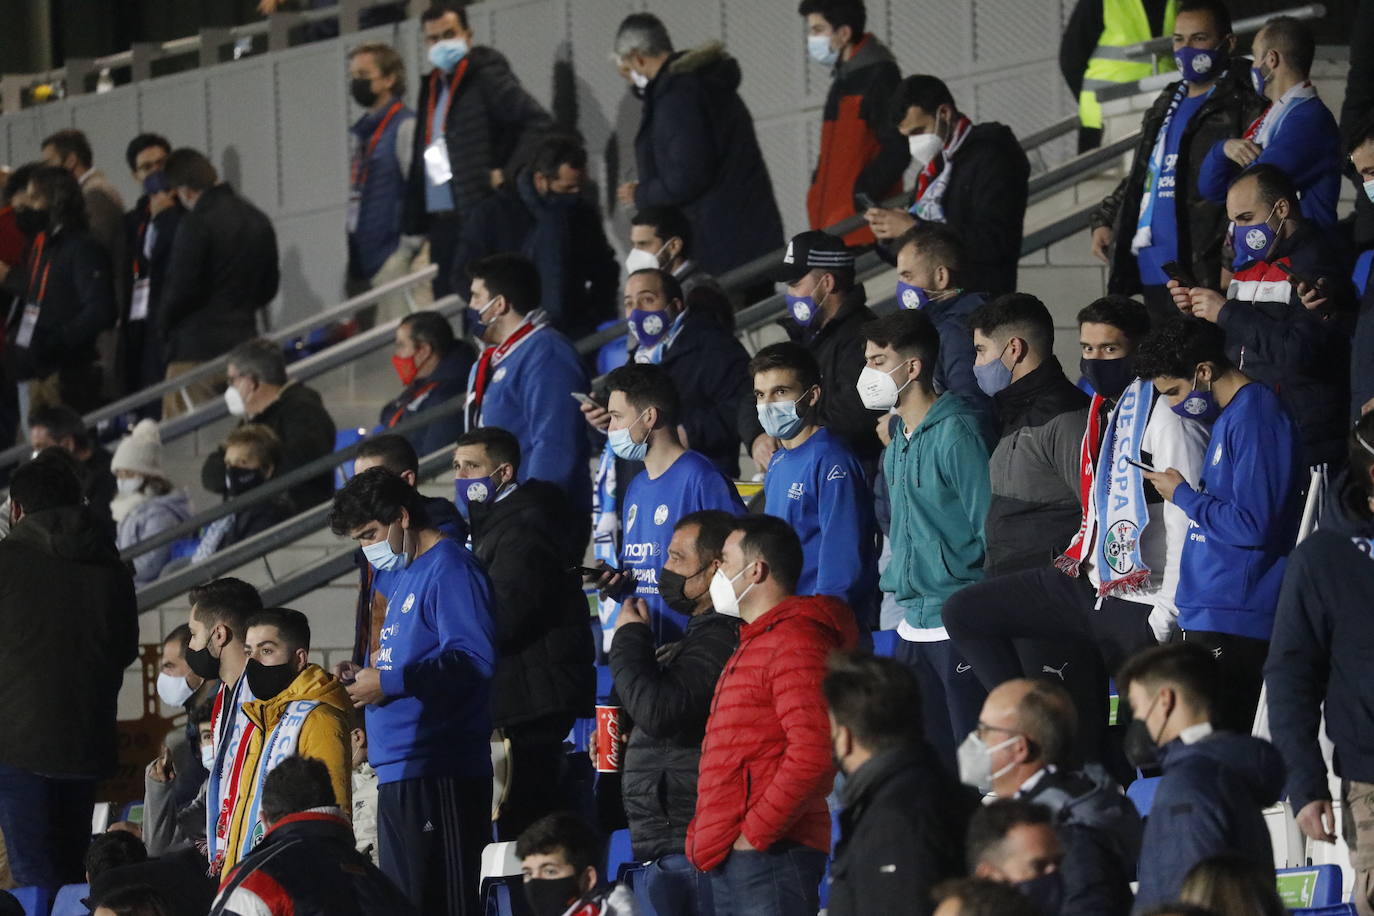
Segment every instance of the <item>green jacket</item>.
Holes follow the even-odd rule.
[[[943,602],[957,590],[982,580],[985,545],[984,524],[990,500],[989,451],[980,420],[973,406],[953,394],[939,396],[932,408],[908,438],[901,418],[894,418],[891,443],[884,452],[883,465],[891,498],[891,561],[881,574],[881,590],[892,593],[904,610],[907,624],[920,629],[941,627]]]

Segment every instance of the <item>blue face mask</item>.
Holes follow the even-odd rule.
[[[1210,386],[1206,391],[1198,389],[1195,375],[1193,390],[1177,405],[1172,405],[1171,409],[1182,418],[1208,423],[1215,421],[1221,411]]]
[[[634,336],[639,346],[650,349],[666,336],[672,324],[666,311],[651,311],[639,309],[633,309],[630,314],[629,323]]]
[[[365,558],[379,572],[392,570],[400,566],[404,559],[404,554],[394,552],[391,547],[386,537],[374,544],[368,545],[362,547]]]
[[[829,297],[828,291],[819,304],[814,299],[815,286],[811,294],[804,296],[796,296],[786,293],[785,298],[792,318],[801,327],[808,328],[815,319],[820,308]],[[815,285],[819,287],[819,279]]]
[[[806,418],[798,413],[798,403],[808,395],[804,394],[795,401],[781,401],[756,405],[758,419],[766,434],[775,438],[785,440],[793,438],[804,428]]]
[[[437,68],[447,73],[451,73],[457,65],[467,54],[469,49],[466,40],[459,38],[440,40],[430,47],[428,54],[429,61]]]
[[[1233,262],[1233,270],[1238,270],[1243,266],[1253,262],[1266,260],[1271,253],[1276,240],[1277,230],[1269,226],[1269,220],[1273,215],[1277,206],[1276,202],[1264,222],[1250,226],[1235,226],[1233,233],[1233,244],[1235,251]]]
[[[490,476],[475,478],[463,478],[455,479],[455,504],[463,514],[467,514],[471,504],[476,503],[480,504],[494,501],[499,488]]]
[[[1004,346],[1002,353],[995,359],[984,365],[974,365],[973,370],[978,386],[987,396],[991,397],[1008,387],[1012,380],[1012,370],[1003,363],[1001,357],[1005,354],[1006,346]]]
[[[464,323],[468,335],[474,338],[481,339],[485,333],[487,326],[482,320],[482,316],[495,304],[496,299],[492,299],[480,310],[470,306],[464,309]]]
[[[916,310],[924,308],[930,301],[929,297],[924,289],[900,281],[897,285],[897,301],[903,309]]]
[[[647,456],[649,435],[647,434],[642,442],[636,442],[633,438],[632,429],[643,420],[643,412],[629,427],[608,431],[608,442],[613,453],[622,460],[641,462]]]
[[[1374,203],[1374,179],[1371,179],[1363,183],[1363,188],[1366,195],[1371,202]]]
[[[1200,83],[1211,82],[1219,77],[1226,63],[1226,53],[1220,49],[1203,49],[1184,47],[1174,52],[1175,62],[1183,79],[1191,83]]]
[[[1251,75],[1252,86],[1257,94],[1263,96],[1267,81],[1267,77],[1260,66],[1253,66],[1250,71]]]

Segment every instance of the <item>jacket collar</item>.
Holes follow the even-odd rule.
[[[311,809],[287,815],[276,821],[264,836],[262,843],[283,841],[296,837],[311,836],[315,837],[328,836],[345,837],[351,842],[353,834],[349,821],[343,817],[341,809],[337,807]]]
[[[811,340],[818,341],[823,338],[837,334],[841,328],[856,320],[865,320],[867,316],[866,292],[862,284],[857,285],[843,296],[840,307],[829,321],[812,335]],[[803,337],[806,337],[807,329],[803,329]]]
[[[398,99],[393,95],[388,103],[379,110],[366,112],[356,121],[352,128],[353,132],[365,138],[385,119],[387,113]]]
[[[994,395],[993,400],[1000,416],[1004,419],[1017,415],[1048,389],[1060,383],[1066,377],[1056,356],[1050,355],[1038,367],[1020,379],[1013,382],[1005,389]]]
[[[938,322],[948,315],[966,314],[985,302],[987,297],[983,292],[965,291],[955,296],[940,300],[931,299],[925,309],[932,322]]]
[[[931,749],[917,745],[910,745],[879,753],[871,758],[854,772],[848,775],[839,791],[839,799],[843,807],[847,809],[858,805],[873,795],[886,783],[896,775],[906,770],[924,769],[921,760],[929,756]]]

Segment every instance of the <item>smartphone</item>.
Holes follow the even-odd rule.
[[[588,394],[579,392],[572,392],[571,396],[581,404],[591,408],[604,410],[606,407]]]
[[[871,196],[864,192],[859,191],[854,194],[854,198],[860,206],[859,212],[865,212],[870,209],[878,208],[879,204],[873,200]]]
[[[1272,265],[1282,272],[1294,283],[1306,286],[1311,290],[1319,289],[1317,283],[1308,279],[1292,270],[1289,266],[1281,262],[1276,262]]]
[[[617,574],[622,571],[611,566],[596,567],[574,566],[566,570],[571,573],[576,573],[584,577],[594,578],[598,579],[608,573],[613,574]]]
[[[1153,473],[1159,473],[1156,469],[1142,462],[1133,459],[1127,456],[1123,456],[1126,461],[1130,464],[1145,471]]]
[[[1161,270],[1165,273],[1167,277],[1176,281],[1183,287],[1192,288],[1197,285],[1189,273],[1176,261],[1172,261],[1162,265]]]

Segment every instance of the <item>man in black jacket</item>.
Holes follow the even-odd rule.
[[[382,408],[379,418],[379,427],[389,429],[421,412],[446,404],[466,394],[468,377],[475,356],[471,343],[455,337],[450,320],[437,312],[424,309],[405,316],[396,328],[391,362],[403,387],[402,392]],[[463,414],[457,412],[410,433],[406,437],[419,455],[428,455],[453,443],[463,428]]]
[[[1329,531],[1326,522],[1299,545],[1288,558],[1265,669],[1272,740],[1281,753],[1287,772],[1286,794],[1295,809],[1299,826],[1312,841],[1335,843],[1336,829],[1327,766],[1317,738],[1324,713],[1328,734],[1334,745],[1334,769],[1341,782],[1341,832],[1350,850],[1355,876],[1355,903],[1360,914],[1374,913],[1374,719],[1374,685],[1366,675],[1371,629],[1366,611],[1374,600],[1374,452],[1374,414],[1365,414],[1349,437],[1349,470],[1351,482],[1347,509],[1355,523],[1353,532]]]
[[[578,139],[565,135],[551,135],[538,144],[528,168],[464,214],[457,250],[452,263],[452,283],[459,289],[470,279],[469,267],[483,257],[504,251],[525,254],[538,268],[542,288],[541,306],[554,326],[574,340],[592,333],[602,321],[613,319],[619,268],[605,234],[596,202],[585,194],[587,152]]]
[[[178,228],[158,303],[154,307],[157,332],[164,346],[168,379],[222,354],[256,334],[256,313],[267,306],[277,294],[280,279],[277,241],[271,219],[221,180],[209,160],[198,151],[182,148],[170,154],[165,165],[166,181],[187,211]],[[206,380],[189,385],[185,392],[193,404],[213,399],[215,386]],[[178,416],[186,408],[175,392],[164,397],[164,417]]]
[[[153,187],[165,184],[164,166],[171,151],[170,142],[158,134],[141,134],[131,140],[126,150],[126,158],[133,178],[145,192],[124,218],[127,263],[114,265],[118,282],[124,285],[124,300],[127,304],[121,327],[119,359],[124,389],[131,392],[153,385],[164,377],[166,364],[161,343],[156,336],[154,307],[159,301],[166,276],[176,231],[185,212],[170,189],[148,191],[145,184],[151,177]],[[140,415],[159,418],[158,404],[154,402],[141,408]]]
[[[1134,878],[1141,837],[1141,817],[1116,783],[1099,767],[1078,772],[1070,767],[1078,720],[1076,708],[1067,691],[1049,679],[1013,679],[990,691],[981,711],[978,729],[967,739],[961,759],[961,778],[968,782],[989,780],[978,789],[991,789],[1000,798],[1020,798],[1047,808],[1065,854],[1061,869],[1063,876],[1063,902],[1057,916],[1128,916],[1132,902],[1130,883]]]
[[[896,239],[913,226],[925,222],[944,223],[957,232],[969,251],[966,274],[974,279],[978,290],[994,296],[1015,291],[1028,195],[1029,161],[1010,128],[995,122],[975,125],[959,111],[946,84],[934,76],[918,75],[905,78],[894,96],[892,115],[900,132],[906,136],[918,178],[909,210],[873,208],[864,213],[876,238],[886,241]]]
[[[575,514],[559,487],[533,478],[517,484],[521,456],[518,442],[511,432],[493,426],[469,431],[459,439],[453,457],[455,500],[470,520],[472,548],[489,575],[495,597],[494,629],[498,657],[492,687],[492,722],[510,741],[512,779],[497,822],[498,840],[514,839],[543,814],[572,807],[567,792],[563,740],[577,719],[592,716],[595,693],[594,652],[588,604],[574,567],[581,563],[588,532],[586,517]]]
[[[82,495],[94,521],[113,538],[115,531],[111,504],[117,493],[117,482],[111,469],[112,459],[111,453],[96,441],[78,413],[70,408],[58,406],[32,410],[28,417],[29,443],[36,453],[50,447],[58,447],[73,459],[82,491]]]
[[[908,668],[897,661],[860,654],[833,656],[822,687],[828,707],[835,760],[846,778],[840,790],[840,837],[831,867],[828,912],[841,916],[862,913],[932,913],[932,889],[940,882],[964,874],[961,839],[977,798],[957,785],[939,764],[924,738],[920,717],[922,702],[916,678]]]
[[[284,358],[279,346],[265,339],[252,339],[234,348],[228,358],[225,398],[231,414],[241,418],[240,425],[261,424],[273,429],[281,443],[281,460],[274,473],[279,476],[333,452],[336,428],[318,393],[308,386],[288,380]],[[327,471],[291,488],[287,493],[298,512],[331,499],[334,491],[333,474]],[[219,494],[226,493],[224,451],[221,447],[207,455],[202,467],[202,484],[207,491]]]
[[[538,136],[553,125],[549,115],[520,83],[504,55],[489,46],[476,46],[463,3],[435,2],[421,14],[421,26],[432,69],[420,85],[416,109],[418,119],[403,211],[402,232],[408,235],[428,234],[431,262],[440,267],[432,283],[435,298],[466,290],[466,276],[455,287],[451,270],[463,220],[526,161]]]
[[[1351,348],[1349,324],[1355,309],[1349,266],[1336,244],[1302,215],[1296,188],[1284,172],[1272,165],[1254,165],[1238,176],[1227,193],[1227,212],[1235,227],[1235,271],[1226,295],[1204,287],[1184,288],[1171,280],[1172,299],[1181,311],[1217,324],[1225,333],[1227,356],[1251,378],[1275,389],[1302,433],[1305,465],[1340,464],[1344,457],[1348,415]]]
[[[1222,282],[1226,216],[1223,207],[1204,198],[1197,190],[1197,179],[1208,150],[1217,142],[1241,136],[1264,109],[1265,100],[1253,91],[1248,67],[1231,59],[1235,44],[1228,11],[1220,0],[1195,0],[1181,4],[1174,23],[1174,55],[1184,79],[1165,88],[1145,116],[1130,172],[1091,215],[1093,254],[1109,266],[1108,292],[1128,294],[1142,293],[1154,317],[1166,320],[1174,314],[1165,285],[1168,279],[1161,267],[1174,261],[1198,284],[1214,288]]]
[[[685,52],[675,52],[664,24],[653,14],[635,12],[621,22],[615,40],[615,55],[643,95],[644,109],[634,144],[638,179],[619,187],[618,201],[638,209],[656,206],[674,206],[683,210],[691,224],[698,258],[704,271],[717,276],[780,247],[784,234],[771,180],[756,137],[753,117],[738,92],[741,76],[739,64],[716,42]]]
[[[676,523],[660,578],[660,592],[672,609],[691,616],[682,640],[657,648],[642,598],[623,603],[609,655],[616,692],[633,727],[625,753],[621,788],[635,859],[651,863],[646,878],[646,892],[660,914],[696,913],[702,878],[687,860],[684,852],[688,825],[694,813],[700,751],[716,682],[738,642],[739,619],[713,612],[709,586],[721,562],[721,551],[735,519],[727,513],[708,509],[685,516]]]
[[[786,284],[790,319],[783,322],[789,333],[812,352],[820,366],[827,393],[820,406],[819,424],[845,439],[864,466],[869,479],[873,479],[883,446],[875,430],[881,413],[864,408],[855,385],[865,365],[863,325],[877,317],[867,306],[863,286],[856,284],[853,254],[840,239],[822,232],[808,231],[793,237],[771,279]],[[745,399],[738,412],[738,430],[760,472],[765,472],[779,441],[764,434],[753,400]]]
[[[66,457],[46,451],[14,472],[10,489],[13,527],[0,546],[0,661],[8,675],[0,683],[0,719],[9,737],[0,744],[0,830],[4,833],[12,875],[19,885],[52,887],[81,881],[97,781],[113,773],[116,754],[116,705],[125,669],[137,659],[138,621],[134,589],[129,570],[119,560],[112,539],[98,527],[82,504],[80,485]]]

